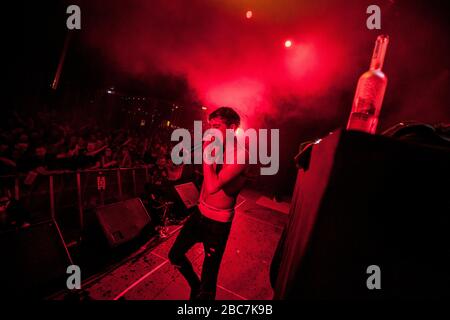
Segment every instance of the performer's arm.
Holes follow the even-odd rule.
[[[217,193],[219,191],[229,182],[241,174],[244,170],[246,166],[245,164],[234,164],[225,166],[218,174],[215,172],[214,165],[210,164],[206,164],[204,161],[203,165],[204,177],[204,183],[205,191],[211,194]]]
[[[214,164],[207,164],[206,161],[203,162],[204,180],[205,191],[211,194],[217,193],[219,191],[228,183],[238,176],[246,169],[247,165],[245,164],[239,164],[237,160],[238,158],[237,153],[245,153],[244,157],[247,159],[247,154],[244,148],[237,147],[235,150],[234,160],[234,164],[228,164],[223,166],[222,170],[218,174],[216,172]],[[206,147],[209,143],[206,143],[205,146]]]

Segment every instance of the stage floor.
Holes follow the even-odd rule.
[[[219,274],[216,300],[238,300],[271,299],[273,294],[270,284],[269,271],[271,260],[283,228],[288,218],[287,214],[256,204],[260,196],[256,191],[244,190],[239,201],[246,200],[237,209]],[[153,248],[124,263],[108,273],[82,286],[92,300],[106,300],[123,299],[130,300],[178,300],[189,299],[189,288],[185,280],[171,264],[168,259],[168,253],[181,227],[176,225],[170,232],[170,236]],[[187,254],[193,264],[195,270],[200,274],[204,254],[202,244],[196,244]]]

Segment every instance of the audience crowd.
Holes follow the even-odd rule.
[[[41,173],[45,171],[134,167],[141,165],[157,165],[169,168],[172,164],[170,160],[170,129],[163,125],[150,132],[120,128],[111,130],[94,120],[85,121],[82,125],[68,121],[64,121],[50,113],[41,112],[34,116],[23,117],[17,113],[13,113],[4,120],[0,129],[0,176],[9,174],[26,173],[34,170]],[[155,177],[164,176],[164,173],[156,172]]]

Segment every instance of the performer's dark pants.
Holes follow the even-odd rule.
[[[209,219],[200,213],[199,209],[195,207],[195,210],[185,223],[169,253],[169,258],[172,264],[179,268],[180,273],[184,276],[191,288],[191,299],[215,299],[216,287],[219,269],[231,227],[231,222],[224,223]],[[203,243],[205,254],[200,281],[192,266],[185,254],[192,246],[199,242]]]

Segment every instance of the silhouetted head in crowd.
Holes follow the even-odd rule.
[[[20,153],[22,154],[26,152],[27,151],[29,146],[27,142],[19,142],[15,144],[15,150],[16,150]]]
[[[87,144],[87,152],[92,152],[96,150],[97,149],[96,144],[97,143],[93,141],[89,141]]]
[[[35,149],[35,156],[40,159],[44,159],[47,153],[47,149],[45,145],[37,145]]]
[[[6,155],[8,153],[9,149],[9,148],[8,144],[4,143],[1,143],[0,146],[0,156],[2,155]]]
[[[23,133],[22,133],[19,138],[18,141],[21,143],[28,143],[28,135]]]
[[[157,163],[158,168],[163,169],[161,168],[165,168],[167,164],[167,160],[166,156],[160,156],[157,160],[156,165]]]
[[[114,157],[113,156],[113,153],[111,148],[106,148],[105,151],[105,157],[110,158]]]

